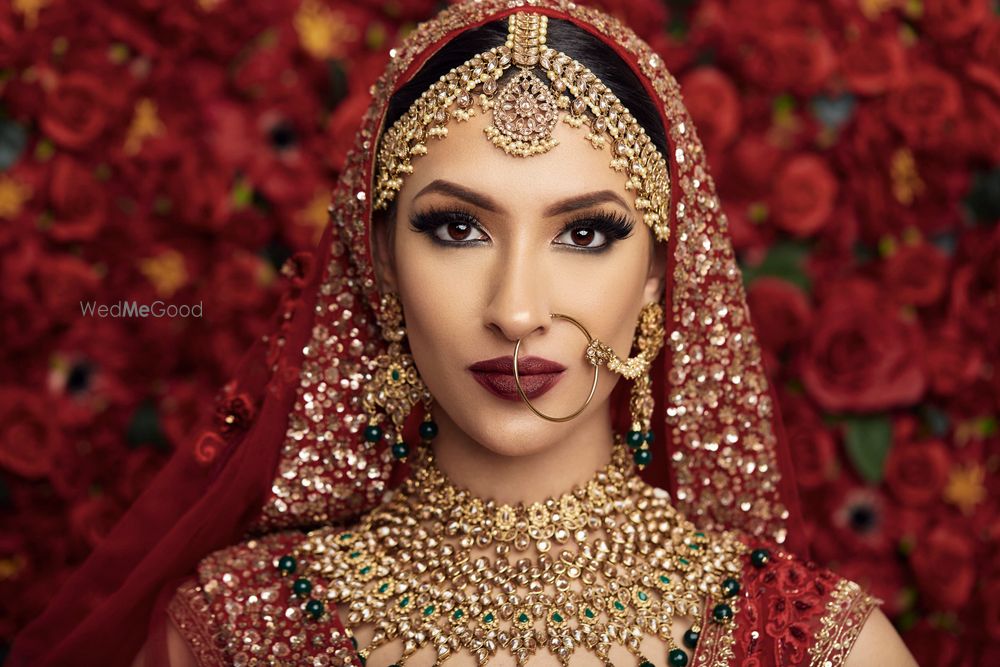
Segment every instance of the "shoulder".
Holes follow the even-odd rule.
[[[303,664],[318,656],[326,656],[334,664],[351,664],[352,645],[333,604],[329,603],[325,583],[321,577],[303,572],[300,551],[310,537],[334,529],[320,529],[309,533],[296,530],[278,532],[247,540],[212,553],[202,559],[197,568],[197,590],[204,605],[203,613],[211,617],[215,643],[237,664],[257,664],[256,659],[263,658],[263,665],[276,658],[283,664]]]
[[[749,664],[816,665],[844,665],[861,632],[882,600],[871,595],[859,585],[814,562],[799,557],[773,543],[741,534],[740,538],[746,546],[741,575],[742,592],[735,615],[735,650]]]

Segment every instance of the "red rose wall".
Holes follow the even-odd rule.
[[[816,560],[864,584],[880,598],[921,665],[1000,665],[1000,432],[1000,24],[996,3],[985,0],[720,0],[697,2],[595,1],[640,31],[676,73],[707,150],[729,218],[772,379],[779,388]],[[438,9],[431,1],[136,0],[129,2],[18,0],[0,4],[0,592],[0,640],[9,641],[102,537],[175,448],[184,442],[250,342],[269,328],[287,280],[278,269],[289,255],[314,245],[326,220],[327,197],[393,38]],[[83,316],[80,303],[202,304],[203,317],[121,318]]]

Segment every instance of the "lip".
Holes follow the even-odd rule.
[[[478,362],[469,366],[474,378],[486,389],[500,398],[513,401],[520,401],[513,373],[513,356],[509,355]],[[566,367],[556,362],[539,357],[527,356],[518,358],[518,368],[520,381],[525,394],[530,400],[545,393],[560,380]]]

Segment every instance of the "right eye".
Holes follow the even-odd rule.
[[[478,219],[469,212],[461,210],[430,210],[430,211],[414,213],[410,220],[411,229],[417,232],[427,234],[437,244],[447,246],[459,246],[477,244],[490,240],[483,231]]]

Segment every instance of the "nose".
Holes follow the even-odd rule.
[[[491,279],[490,296],[485,315],[487,327],[503,336],[511,343],[548,330],[552,323],[547,294],[551,284],[535,260],[530,259],[528,252],[511,249],[497,265]]]

